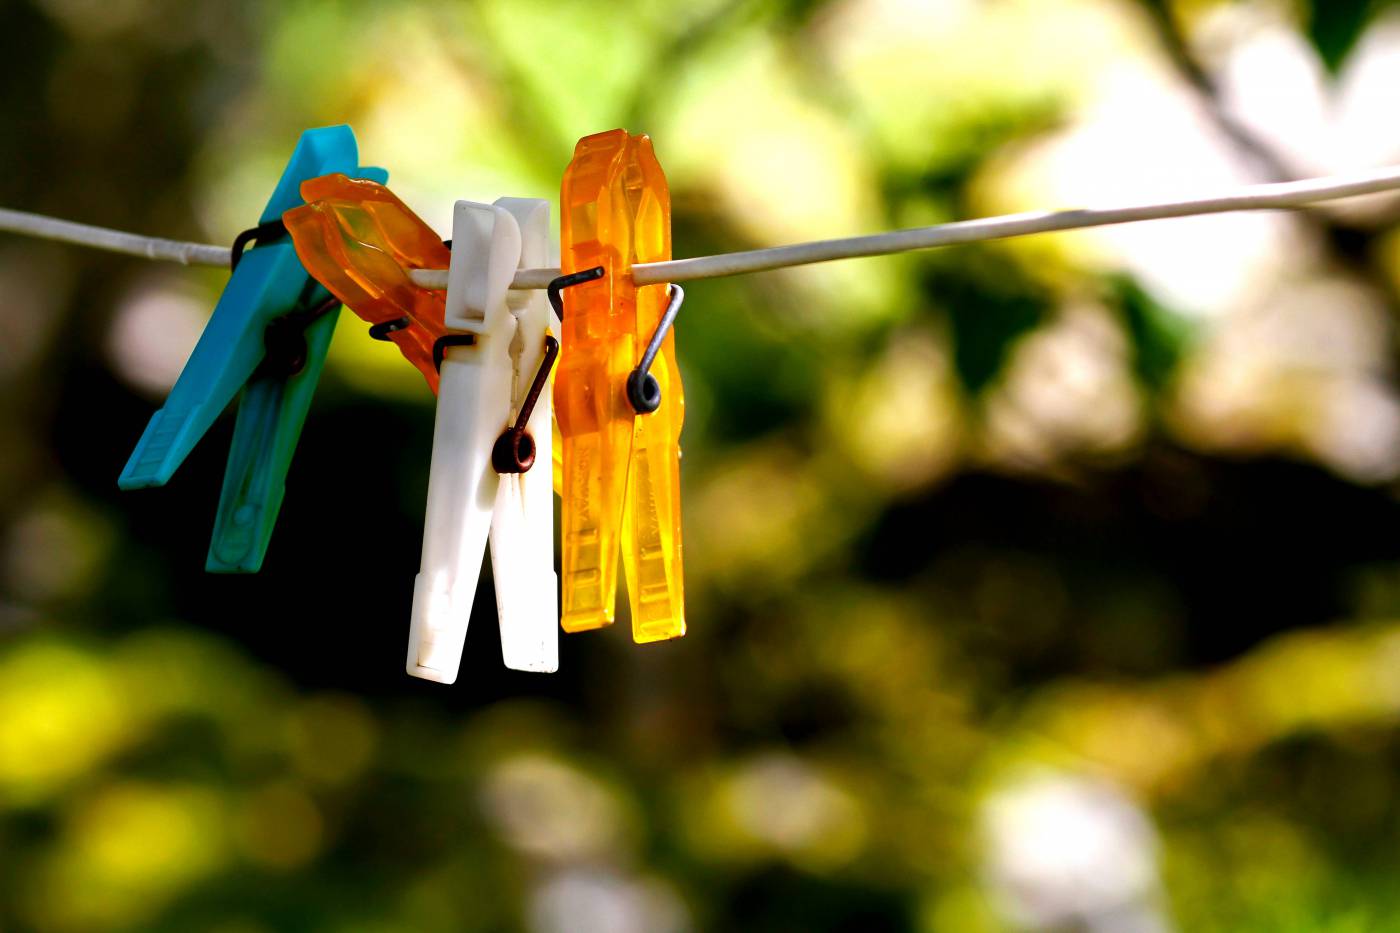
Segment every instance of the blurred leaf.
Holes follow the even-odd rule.
[[[1050,306],[1050,297],[1024,274],[1005,252],[983,247],[965,247],[934,253],[923,277],[923,289],[932,303],[946,311],[952,331],[955,369],[964,388],[972,395],[980,394],[999,373],[1014,342],[1041,322]]]
[[[791,28],[804,28],[830,5],[824,0],[779,0],[774,4],[778,16]]]
[[[1029,100],[988,100],[942,129],[937,138],[924,141],[920,147],[920,162],[916,166],[892,165],[884,174],[883,197],[896,211],[908,203],[940,202],[965,216],[965,194],[984,165],[1007,145],[1054,127],[1062,115],[1063,103],[1048,96]]]
[[[1168,387],[1182,357],[1189,345],[1192,334],[1189,324],[1179,315],[1159,303],[1130,276],[1117,276],[1107,282],[1115,303],[1122,315],[1133,349],[1133,369],[1139,381],[1155,395]]]
[[[1337,73],[1346,57],[1358,41],[1369,23],[1382,8],[1394,5],[1394,0],[1313,0],[1307,28],[1308,37],[1330,72]]]

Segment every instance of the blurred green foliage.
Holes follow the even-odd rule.
[[[1329,70],[1335,73],[1358,41],[1369,24],[1384,10],[1395,6],[1394,0],[1329,0],[1311,4],[1307,25],[1307,36]]]
[[[418,376],[346,314],[302,442],[265,570],[255,577],[207,577],[201,570],[231,424],[218,427],[165,490],[118,495],[114,478],[216,298],[224,276],[11,238],[0,239],[0,445],[0,930],[479,930],[1369,930],[1393,927],[1400,860],[1400,561],[1393,317],[1400,264],[1392,214],[1314,211],[1266,242],[1275,264],[1205,311],[1182,296],[1221,272],[1140,263],[1133,241],[1054,236],[695,284],[677,334],[689,402],[684,461],[690,635],[641,650],[616,630],[563,639],[561,673],[545,678],[502,671],[486,574],[459,684],[445,689],[400,674],[432,432],[432,401]],[[1212,59],[1260,16],[1305,68],[1339,76],[1395,23],[1387,4],[1110,0],[733,2],[484,0],[474,2],[14,0],[0,30],[0,204],[160,235],[223,242],[250,223],[302,127],[348,121],[401,196],[442,228],[456,197],[553,196],[575,138],[620,124],[651,133],[672,183],[678,256],[921,224],[1048,205],[1083,155],[1054,156],[1124,86],[1148,118],[1113,138],[1166,125],[1149,149],[1181,134],[1180,99],[1195,134],[1151,163],[1105,155],[1089,175],[1114,193],[1165,178],[1206,188],[1192,155],[1208,149],[1231,171],[1280,143],[1223,112]],[[1197,241],[1230,256],[1243,228],[1200,226],[1156,248],[1163,261]]]

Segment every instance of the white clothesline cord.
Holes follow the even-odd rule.
[[[0,208],[0,231],[77,244],[154,260],[171,261],[186,265],[228,266],[230,262],[230,248],[150,237],[53,218],[42,215]]]
[[[1318,202],[1400,190],[1400,167],[1326,178],[1250,186],[1226,195],[1112,208],[1035,212],[971,220],[865,236],[811,242],[771,248],[634,265],[632,271],[637,284],[677,283],[843,259],[882,255],[988,240],[1125,223],[1241,211],[1293,209]],[[0,230],[183,264],[227,266],[230,260],[230,248],[149,237],[0,208]],[[541,289],[560,273],[557,268],[520,269],[511,286],[515,289]],[[410,277],[423,288],[446,289],[447,270],[414,270]]]
[[[818,241],[780,247],[633,265],[632,270],[636,284],[680,283],[699,279],[729,276],[842,259],[882,255],[996,239],[1142,221],[1241,211],[1290,209],[1324,201],[1400,190],[1400,166],[1387,169],[1325,178],[1250,186],[1228,194],[1169,202],[1100,209],[1078,209],[1053,212],[1033,212],[963,221],[857,237]],[[526,269],[516,274],[512,288],[537,288],[548,284],[558,270]],[[446,270],[419,270],[410,274],[418,285],[431,288],[446,288]]]
[[[632,274],[638,284],[677,282],[734,275],[842,259],[873,256],[1033,234],[1171,218],[1230,212],[1298,208],[1315,202],[1400,190],[1400,167],[1366,173],[1246,187],[1231,194],[1172,202],[1101,209],[1078,209],[1055,212],[1033,212],[964,221],[858,237],[819,241],[766,249],[635,265]]]

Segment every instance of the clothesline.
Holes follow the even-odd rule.
[[[809,242],[770,248],[633,265],[633,276],[638,285],[694,281],[843,259],[883,255],[981,241],[1134,222],[1242,211],[1293,209],[1320,202],[1400,190],[1400,167],[1299,181],[1248,186],[1228,194],[1120,207],[1025,213],[961,221],[871,235]],[[144,236],[0,207],[0,231],[77,244],[151,259],[191,265],[227,266],[231,260],[229,247]],[[511,286],[516,289],[541,289],[561,273],[557,268],[520,269]],[[420,287],[442,289],[447,287],[447,270],[417,270],[410,274]]]

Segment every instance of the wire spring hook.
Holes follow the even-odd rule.
[[[371,325],[368,330],[368,335],[373,339],[386,342],[390,341],[389,334],[409,327],[411,322],[406,316]]]
[[[311,297],[304,294],[297,309],[270,321],[264,331],[265,355],[257,370],[258,374],[287,378],[298,373],[305,367],[309,351],[305,331],[320,318],[338,309],[341,303],[338,298],[331,296],[315,305],[310,305]]]
[[[661,404],[662,394],[658,381],[649,372],[665,338],[675,321],[685,297],[684,291],[679,285],[671,284],[669,288],[670,301],[639,363],[629,375],[626,385],[628,400],[637,414],[649,414],[655,412]]]
[[[259,245],[266,245],[288,235],[287,227],[279,217],[278,219],[241,231],[235,238],[230,251],[230,272],[236,270],[250,244],[255,242]]]
[[[491,458],[494,469],[501,474],[517,474],[527,472],[534,464],[536,457],[536,447],[533,439],[526,429],[559,352],[559,342],[554,336],[546,335],[544,355],[517,416],[515,424],[501,434],[493,446]]]
[[[314,297],[320,286],[313,280],[308,280],[299,296],[294,310],[269,321],[264,331],[265,355],[256,370],[256,375],[288,378],[305,368],[308,350],[305,332],[316,320],[338,308],[340,304],[338,297],[330,296],[313,305]],[[236,271],[250,244],[265,246],[286,237],[288,232],[281,218],[242,231],[236,237],[230,250],[230,272]]]
[[[667,333],[673,325],[685,297],[684,290],[678,285],[672,284],[669,289],[670,301],[639,363],[628,376],[626,390],[629,403],[637,414],[650,414],[660,407],[662,393],[658,381],[649,372]],[[603,277],[606,271],[600,266],[554,278],[547,287],[549,301],[562,321],[564,314],[561,291],[566,288]]]
[[[409,317],[401,317],[371,325],[368,330],[369,338],[380,341],[391,342],[390,334],[408,328],[412,323]],[[434,353],[436,366],[440,371],[441,365],[441,348],[434,346]],[[452,243],[451,239],[442,240],[444,247],[450,250]]]
[[[536,458],[536,445],[526,428],[559,353],[559,341],[551,335],[545,337],[545,352],[513,426],[509,427],[499,436],[492,449],[492,467],[500,474],[518,474],[526,472],[533,466]],[[601,266],[557,277],[547,285],[547,294],[551,305],[561,320],[563,316],[562,291],[575,285],[601,278],[605,273]]]
[[[601,278],[606,274],[603,266],[598,266],[576,272],[562,275],[555,278],[547,286],[548,299],[556,314],[562,322],[564,315],[564,311],[561,292],[565,289]]]

